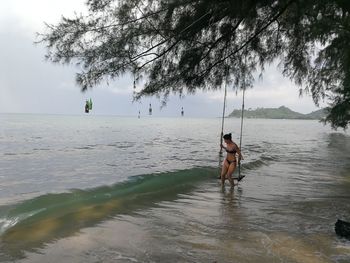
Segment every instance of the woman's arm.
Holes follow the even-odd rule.
[[[237,144],[235,142],[236,153],[237,151],[238,157],[238,161],[243,160],[244,160],[243,155],[242,157],[241,151]]]

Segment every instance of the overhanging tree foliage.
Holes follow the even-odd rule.
[[[304,87],[303,91],[311,94],[316,105],[323,99],[329,100],[328,115],[325,121],[331,123],[333,128],[347,128],[350,121],[350,6],[347,0],[164,0],[87,0],[88,15],[77,15],[73,18],[64,18],[56,25],[48,25],[49,32],[41,35],[41,40],[47,44],[48,50],[47,58],[53,62],[64,63],[78,63],[82,65],[82,71],[77,74],[77,81],[83,90],[96,85],[105,79],[118,77],[126,72],[133,72],[136,81],[145,76],[146,82],[141,91],[135,93],[135,100],[147,95],[156,95],[166,99],[170,93],[176,93],[181,95],[185,92],[194,93],[197,89],[212,90],[219,89],[223,81],[233,82],[235,88],[240,89],[250,87],[253,81],[253,73],[264,70],[264,66],[277,60],[284,75]]]

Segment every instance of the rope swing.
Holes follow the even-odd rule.
[[[226,104],[227,88],[227,83],[225,80],[224,96],[223,112],[222,117],[222,123],[220,139],[220,145],[222,145],[223,141],[223,134],[224,124],[225,114]],[[222,149],[220,146],[220,156],[222,153]],[[219,161],[220,163],[220,160]]]
[[[242,104],[241,117],[240,128],[239,143],[239,147],[241,151],[242,149],[243,127],[244,114],[245,100],[245,86],[244,84],[243,91]],[[227,80],[225,81],[224,94],[224,99],[222,115],[222,121],[220,137],[220,145],[222,145],[223,141],[223,134],[225,115],[226,106],[227,88]],[[241,163],[239,160],[238,165],[238,178],[244,178],[241,175]],[[220,148],[219,155],[219,167],[221,163],[222,152],[222,148]]]
[[[242,101],[241,118],[240,137],[239,146],[241,152],[242,150],[242,146],[243,128],[244,113],[245,101],[245,92],[247,85],[246,79],[246,75],[247,55],[247,47],[245,48],[244,61],[244,69],[243,88]],[[241,175],[241,162],[239,159],[238,166],[239,178],[244,178]]]
[[[244,106],[245,94],[245,86],[243,89],[242,103],[241,118],[240,135],[239,148],[242,152],[242,144],[243,130],[243,126],[244,112],[244,108],[245,104]],[[241,178],[241,162],[239,159],[238,166],[239,178]]]

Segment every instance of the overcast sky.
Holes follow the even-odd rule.
[[[154,115],[159,116],[178,116],[183,106],[186,116],[199,117],[214,117],[222,115],[223,91],[215,92],[199,92],[194,95],[187,95],[184,99],[180,99],[176,96],[172,96],[166,107],[160,109],[161,102],[156,98],[145,98],[140,102],[132,103],[132,80],[127,75],[109,86],[105,84],[83,94],[75,83],[75,77],[76,69],[72,66],[63,66],[44,61],[45,47],[39,44],[33,44],[36,39],[36,32],[44,32],[44,21],[50,23],[58,22],[61,15],[70,16],[76,11],[79,13],[85,9],[85,0],[2,0],[0,14],[0,113],[38,113],[61,114],[83,114],[85,99],[92,98],[94,105],[93,114],[114,115],[136,115],[140,109],[141,114],[147,114],[149,103],[152,103]],[[300,99],[298,88],[273,67],[266,69],[263,80],[255,81],[254,88],[246,92],[246,108],[267,107],[277,107],[284,105],[295,111],[307,113],[318,109],[307,94]],[[233,92],[231,87],[228,92],[227,113],[231,112],[233,108],[241,108],[242,94]]]

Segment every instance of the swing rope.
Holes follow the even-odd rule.
[[[241,152],[242,150],[242,145],[243,129],[244,111],[245,104],[245,99],[246,81],[246,73],[247,57],[247,46],[245,49],[244,60],[245,64],[243,70],[244,68],[244,77],[243,82],[244,80],[243,87],[242,101],[241,120],[240,135],[240,139],[239,146]],[[242,177],[241,174],[241,161],[240,159],[238,163],[239,181],[242,179],[243,179],[244,175]]]
[[[241,146],[242,146],[243,128],[244,111],[244,105],[245,107],[244,103],[245,97],[245,89],[244,87],[243,92],[242,105],[241,116],[241,120],[240,135],[240,139],[239,146],[240,150],[242,150]],[[239,167],[238,166],[239,173],[239,178],[241,178],[241,163],[240,159],[238,163]]]
[[[227,83],[225,80],[224,96],[223,112],[222,117],[222,124],[220,138],[220,146],[221,146],[223,142],[223,136],[224,122],[225,114],[226,104],[227,88]],[[222,154],[222,148],[220,147],[220,154]]]

